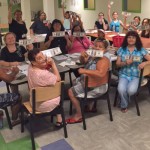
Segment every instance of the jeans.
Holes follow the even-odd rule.
[[[120,96],[121,102],[120,104],[121,108],[126,108],[128,107],[129,99],[130,101],[130,96],[134,95],[137,91],[139,82],[139,78],[135,77],[131,80],[129,77],[129,79],[125,78],[121,78],[123,77],[119,78],[118,89],[119,94]]]

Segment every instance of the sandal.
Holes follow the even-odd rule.
[[[72,124],[79,123],[83,121],[82,118],[81,118],[77,120],[76,120],[73,118],[69,118],[65,121],[69,124]]]
[[[124,113],[125,113],[129,110],[126,108],[121,108],[121,112]]]

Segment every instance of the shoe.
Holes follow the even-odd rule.
[[[126,108],[121,108],[121,112],[124,113],[125,113],[129,110]]]
[[[56,122],[55,127],[58,128],[62,128],[64,126],[63,122]],[[67,125],[67,121],[65,124]]]
[[[69,118],[65,121],[69,124],[72,124],[79,123],[83,121],[82,118],[81,118],[77,120],[76,120],[73,118]]]

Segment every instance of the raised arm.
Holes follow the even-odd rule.
[[[112,20],[110,14],[110,12],[111,6],[109,1],[108,6],[108,22],[110,23]]]
[[[8,8],[8,24],[11,24],[12,22],[12,0],[10,0]]]
[[[64,2],[62,5],[62,13],[65,18],[65,13],[64,6]]]

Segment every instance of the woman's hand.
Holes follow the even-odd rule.
[[[17,66],[21,64],[21,62],[10,62],[10,64],[9,62],[10,66]]]
[[[81,51],[80,61],[83,65],[84,64],[88,61],[89,57],[89,56],[84,50],[82,53]]]
[[[49,40],[51,41],[55,39],[54,38],[53,36],[49,36]]]
[[[108,5],[108,9],[111,9],[111,6],[109,1]]]
[[[34,47],[33,44],[28,44],[30,45],[26,45],[26,49],[29,50],[33,50]]]
[[[81,68],[79,69],[78,70],[79,74],[86,74],[86,69]]]
[[[146,63],[145,62],[141,62],[143,63],[139,64],[138,68],[141,69],[143,69],[145,67]]]
[[[55,63],[54,60],[50,57],[47,57],[47,61],[46,59],[47,63],[48,64],[52,66],[56,64]]]
[[[133,58],[131,56],[130,59],[126,60],[126,64],[129,65],[133,63]]]
[[[69,40],[69,36],[67,35],[65,35],[65,39],[68,40]]]

